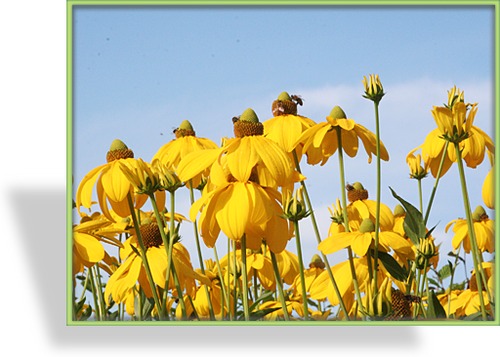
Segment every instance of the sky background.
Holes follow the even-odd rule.
[[[72,327],[66,326],[67,268],[67,194],[71,192],[66,186],[68,133],[67,96],[67,21],[71,22],[71,14],[67,17],[66,0],[26,0],[3,2],[0,14],[0,37],[3,49],[0,58],[1,117],[4,123],[0,143],[3,164],[0,179],[0,214],[2,218],[2,293],[0,299],[3,320],[9,325],[2,343],[6,351],[15,350],[20,354],[62,356],[134,356],[138,353],[193,352],[214,352],[221,356],[255,354],[255,349],[249,348],[249,336],[261,351],[298,356],[314,353],[347,353],[353,357],[382,352],[386,356],[421,356],[430,352],[438,354],[491,354],[493,346],[488,343],[462,343],[466,341],[493,341],[498,338],[500,326],[480,328],[473,326],[391,326],[376,328],[365,326],[318,326],[202,327]],[[94,136],[86,142],[76,140],[86,129],[75,126],[75,161],[83,165],[78,175],[103,162],[110,140],[121,136],[144,159],[170,138],[166,134],[184,118],[192,120],[200,135],[217,137],[232,134],[225,125],[234,114],[249,106],[255,107],[261,119],[270,116],[270,100],[284,90],[301,94],[306,101],[301,113],[323,120],[334,104],[341,104],[349,115],[373,129],[370,103],[362,98],[361,77],[370,73],[380,73],[388,94],[382,101],[383,138],[391,153],[391,161],[383,166],[385,171],[399,151],[403,157],[409,149],[424,140],[422,134],[416,135],[398,151],[398,143],[390,144],[388,123],[401,121],[415,132],[428,132],[413,122],[434,127],[429,108],[443,102],[448,88],[455,84],[465,89],[468,100],[480,102],[476,124],[484,128],[494,123],[491,114],[493,82],[492,59],[492,29],[493,15],[473,16],[471,7],[454,16],[452,7],[429,7],[416,19],[419,7],[410,7],[406,21],[391,18],[388,22],[375,22],[373,16],[364,16],[363,21],[370,21],[371,29],[384,28],[377,40],[362,28],[361,14],[366,7],[355,8],[356,17],[346,18],[345,14],[324,16],[324,28],[333,34],[327,37],[331,48],[315,45],[324,52],[311,54],[302,50],[316,42],[309,37],[299,42],[296,38],[312,31],[318,23],[288,22],[288,29],[280,31],[287,37],[287,56],[284,49],[251,54],[267,66],[277,61],[289,76],[276,75],[277,83],[262,74],[244,83],[250,90],[228,88],[225,94],[210,90],[204,92],[207,116],[198,117],[187,111],[201,106],[177,103],[165,74],[158,77],[164,87],[153,89],[144,80],[142,87],[152,103],[127,114],[133,99],[117,104],[110,92],[95,94],[93,104],[89,98],[77,103],[85,112],[74,118],[85,124],[92,116],[103,124],[95,124]],[[106,134],[106,123],[130,116],[148,119],[150,129],[146,129],[150,144],[140,144],[138,125],[134,125],[137,136],[125,125],[113,125],[116,135]],[[384,53],[396,35],[414,38],[423,31],[432,35],[420,46],[428,50],[411,52],[412,44],[400,37],[395,51]],[[299,56],[323,62],[322,74],[314,83],[308,80],[317,69],[292,59]],[[95,42],[87,57],[95,63],[102,61],[94,47],[112,42],[108,32],[100,37],[94,34]],[[193,92],[202,81],[178,64],[172,75],[182,71],[186,85]],[[83,21],[88,24],[85,35],[110,27],[111,20]],[[147,59],[168,67],[165,56],[158,60],[147,35],[141,35],[148,46]],[[236,42],[237,34],[259,30],[247,23],[233,27],[228,35]],[[384,176],[395,189],[415,186],[405,180]],[[228,50],[248,68],[252,67],[241,48]],[[125,58],[138,55],[124,51],[112,56],[116,68]],[[405,69],[393,70],[402,51],[409,62]],[[127,65],[127,77],[147,67],[142,59],[139,66]],[[125,41],[128,25],[115,25],[116,35]],[[100,76],[92,76],[92,91],[96,93],[103,85]],[[284,27],[283,17],[268,18],[275,30]],[[137,34],[154,24],[134,22]],[[449,187],[456,179],[452,169],[443,179]],[[389,8],[376,6],[370,9],[385,17]],[[404,91],[414,94],[411,102],[399,100]],[[461,212],[441,216],[441,226]],[[322,172],[335,172],[335,157]],[[217,118],[217,134],[205,117]],[[194,25],[176,31],[186,37]],[[484,173],[470,170],[468,180]],[[405,166],[404,161],[397,163],[398,173]],[[350,173],[358,165],[349,160]],[[104,75],[106,81],[123,77]],[[366,165],[364,154],[360,153],[360,164]],[[102,111],[102,105],[109,102],[108,109]],[[342,50],[331,50],[338,43]],[[409,21],[418,25],[405,27]],[[425,183],[429,193],[430,181]]]
[[[105,162],[105,155],[112,141],[118,137],[133,150],[136,157],[149,161],[160,147],[174,138],[172,132],[185,118],[192,123],[198,136],[220,143],[222,137],[233,137],[231,118],[249,107],[254,109],[262,122],[272,117],[271,103],[283,91],[303,96],[304,102],[298,113],[320,123],[335,105],[340,105],[349,116],[375,133],[373,103],[363,98],[362,78],[372,73],[379,74],[386,94],[380,105],[380,129],[382,140],[389,152],[390,162],[382,162],[382,201],[392,209],[398,203],[387,188],[391,187],[402,197],[418,207],[417,182],[410,179],[405,159],[409,151],[423,143],[426,136],[436,125],[430,112],[433,105],[441,105],[447,101],[447,91],[455,85],[465,91],[465,101],[480,103],[475,123],[493,137],[493,10],[487,7],[436,7],[432,8],[323,6],[319,7],[145,7],[94,7],[74,8],[74,76],[73,159],[75,184],[93,168]],[[302,164],[323,240],[330,222],[328,209],[341,195],[338,171],[338,158],[336,154],[323,166]],[[434,235],[438,243],[443,243],[443,264],[453,233],[444,234],[444,228],[449,221],[464,216],[460,185],[455,164],[441,180],[429,221],[429,228],[438,224]],[[359,154],[353,159],[346,157],[346,182],[363,182],[372,199],[376,199],[376,163],[368,164],[366,154],[360,142]],[[483,180],[490,166],[486,156],[483,164],[475,170],[466,170],[472,209],[483,204],[480,194]],[[303,220],[304,261],[308,262],[317,251],[311,223]],[[191,224],[183,224],[183,242],[192,253],[193,264],[198,266]],[[189,208],[187,189],[177,193],[178,212],[188,216]],[[427,204],[434,179],[430,176],[423,181],[424,205]],[[345,259],[345,252],[339,252],[328,258],[334,263]],[[205,250],[204,258],[213,257],[211,250]],[[295,245],[292,241],[286,248],[295,252]]]

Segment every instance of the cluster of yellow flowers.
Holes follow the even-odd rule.
[[[107,163],[93,169],[79,183],[73,204],[81,218],[73,227],[73,321],[168,321],[333,320],[393,321],[397,320],[468,319],[494,319],[494,262],[483,261],[483,252],[494,253],[494,222],[480,205],[471,212],[464,178],[462,184],[466,219],[457,219],[447,224],[446,231],[452,228],[455,261],[438,270],[439,246],[426,225],[435,191],[425,211],[421,199],[419,209],[392,192],[401,203],[392,210],[380,200],[380,186],[377,187],[377,199],[372,201],[362,183],[344,184],[344,154],[356,157],[360,140],[371,163],[373,154],[377,160],[377,174],[380,181],[380,160],[389,161],[389,156],[378,131],[378,107],[385,94],[378,75],[363,78],[364,97],[374,102],[377,132],[372,132],[346,115],[342,108],[336,105],[322,123],[298,114],[297,108],[304,103],[299,96],[281,93],[271,105],[273,117],[262,123],[250,107],[233,120],[234,138],[223,138],[220,146],[208,139],[197,136],[191,123],[185,119],[175,131],[175,138],[160,148],[149,162],[134,157],[134,153],[121,140],[114,140],[106,156]],[[434,188],[453,163],[457,164],[462,179],[464,166],[474,168],[481,164],[487,151],[492,168],[484,182],[482,199],[488,208],[494,209],[494,144],[489,136],[473,124],[478,104],[465,103],[463,92],[454,87],[448,94],[448,104],[431,110],[437,126],[420,146],[410,151],[407,158],[411,178],[421,181],[431,172],[436,181]],[[324,165],[337,152],[342,196],[330,209],[331,221],[327,237],[320,236],[307,188],[307,181],[299,166],[304,156],[308,165]],[[315,228],[318,252],[305,266],[300,235],[300,222],[309,218]],[[190,253],[180,241],[179,231],[181,224],[193,224],[199,268],[193,266]],[[474,268],[464,282],[454,282],[456,268],[463,260],[459,253],[472,255]],[[176,212],[176,192],[188,188],[191,197],[189,219]],[[327,256],[340,251],[347,252],[348,259],[331,267]],[[221,235],[227,238],[227,254],[219,258],[216,243]],[[213,251],[213,257],[203,259],[200,241]],[[296,245],[295,253],[287,247],[293,239]],[[451,278],[447,287],[442,281]],[[100,209],[91,213],[96,204]]]

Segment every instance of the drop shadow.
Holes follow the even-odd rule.
[[[168,326],[81,326],[67,325],[66,307],[67,285],[66,232],[67,228],[66,191],[65,187],[50,187],[28,190],[19,187],[9,190],[9,202],[14,211],[19,229],[21,245],[25,254],[30,275],[27,280],[31,283],[38,295],[38,299],[33,299],[44,319],[44,332],[49,343],[58,348],[88,347],[90,345],[106,349],[114,349],[124,347],[129,350],[135,347],[143,349],[145,345],[157,348],[163,346],[188,348],[220,348],[221,345],[241,348],[242,344],[252,341],[271,349],[298,348],[356,347],[370,349],[376,347],[393,349],[406,348],[420,344],[416,326],[262,326],[221,326],[217,325],[201,326],[184,326],[180,325]],[[26,218],[26,207],[30,207],[30,211],[37,213],[30,215],[28,224]]]

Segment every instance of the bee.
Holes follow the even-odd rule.
[[[178,126],[176,129],[175,127],[172,131],[173,134],[177,134],[175,133],[179,130]]]
[[[273,110],[273,115],[274,115],[278,114],[276,112],[284,113],[285,112],[285,108],[283,107],[283,103],[281,101],[277,101],[276,106]]]
[[[232,119],[233,124],[237,122],[238,120],[239,122],[240,116],[234,116]]]
[[[297,104],[301,106],[303,106],[303,98],[302,100],[301,96],[297,95],[291,95],[291,97],[292,101],[293,101]]]

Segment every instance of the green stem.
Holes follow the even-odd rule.
[[[294,225],[296,244],[297,253],[299,265],[299,271],[301,283],[301,291],[302,295],[303,307],[304,319],[307,320],[309,319],[308,307],[307,298],[306,283],[305,285],[304,267],[302,253],[300,238],[299,226],[298,221],[293,221]]]
[[[214,245],[213,249],[219,278],[223,296],[224,296],[225,306],[227,307],[229,314],[231,311],[230,304],[230,300],[229,293],[226,289],[225,280],[223,274],[223,272],[221,268],[216,246]],[[221,310],[221,316],[223,320],[224,318],[224,309]],[[228,282],[229,280],[229,274],[228,276]],[[228,265],[229,267],[229,263],[228,261]]]
[[[431,194],[428,205],[427,206],[425,215],[424,224],[427,224],[434,198],[436,193],[444,163],[447,153],[449,143],[447,140],[442,154],[435,181]]]
[[[249,321],[250,319],[248,299],[248,278],[247,274],[246,253],[246,235],[244,234],[241,240],[241,249],[242,271],[242,295],[243,305],[244,311],[245,321]]]
[[[147,258],[146,251],[140,230],[140,228],[134,209],[132,198],[130,192],[127,196],[129,206],[134,226],[137,236],[137,240],[139,244],[140,254],[146,274],[148,282],[150,286],[153,296],[158,312],[160,320],[165,320],[167,318],[163,304],[161,304],[155,284],[152,275],[149,263]]]
[[[419,200],[420,212],[423,213],[423,207],[422,190],[422,186],[421,179],[418,179],[418,184],[419,196]]]
[[[341,294],[335,279],[331,270],[329,262],[326,256],[323,252],[320,252],[324,263],[325,263],[326,270],[333,287],[336,295],[339,301],[340,307],[344,313],[346,319],[349,320],[349,315]],[[300,183],[303,189],[304,197],[306,201],[307,207],[310,213],[311,219],[317,242],[319,245],[321,242],[321,238],[317,224],[314,212],[308,191],[305,182],[301,181]],[[297,155],[295,150],[292,151],[296,169],[300,174],[301,172],[300,166]]]
[[[376,297],[378,293],[378,285],[377,281],[378,277],[378,253],[379,241],[380,219],[381,193],[381,169],[380,146],[380,141],[379,118],[379,104],[376,100],[374,103],[375,112],[376,130],[376,154],[377,172],[376,195],[376,212],[375,231],[374,254],[374,274],[373,278],[374,284],[374,297]]]
[[[343,221],[346,232],[350,232],[349,220],[347,210],[347,203],[346,190],[345,175],[343,153],[342,141],[341,132],[341,127],[335,127],[337,135],[338,157],[339,163],[340,187],[341,191],[342,207]],[[361,295],[358,282],[354,264],[353,255],[350,245],[347,250],[348,254],[349,263],[353,284],[355,291],[356,296],[358,300],[358,305],[361,312],[365,311],[364,307],[362,303]],[[361,315],[366,316],[364,313]],[[366,259],[369,259],[368,255]]]
[[[476,279],[481,310],[483,320],[487,320],[487,316],[484,302],[482,278],[483,272],[478,255],[478,250],[470,207],[465,176],[465,173],[462,160],[462,154],[458,143],[454,143],[455,147],[456,157],[459,173],[461,183],[464,207],[468,229],[468,233],[472,249],[473,262],[476,273]]]
[[[100,321],[102,320],[101,315],[101,311],[99,307],[99,303],[97,291],[97,288],[94,276],[93,277],[93,272],[91,268],[89,268],[88,271],[88,276],[89,276],[92,289],[92,293],[94,301],[95,307],[96,320]]]
[[[279,298],[281,303],[284,315],[284,319],[289,322],[289,316],[284,295],[282,281],[279,271],[277,262],[275,254],[271,251],[270,252],[271,258],[275,277],[278,289],[279,294]]]
[[[205,275],[205,271],[203,259],[201,249],[198,232],[197,220],[195,219],[193,223],[195,240],[196,244],[199,262],[201,271],[203,275]],[[207,298],[209,310],[211,320],[215,320],[215,317],[213,307],[208,288],[208,286],[204,284],[204,287]],[[189,183],[190,201],[192,206],[194,203],[194,191],[192,185],[192,180],[190,180]]]

